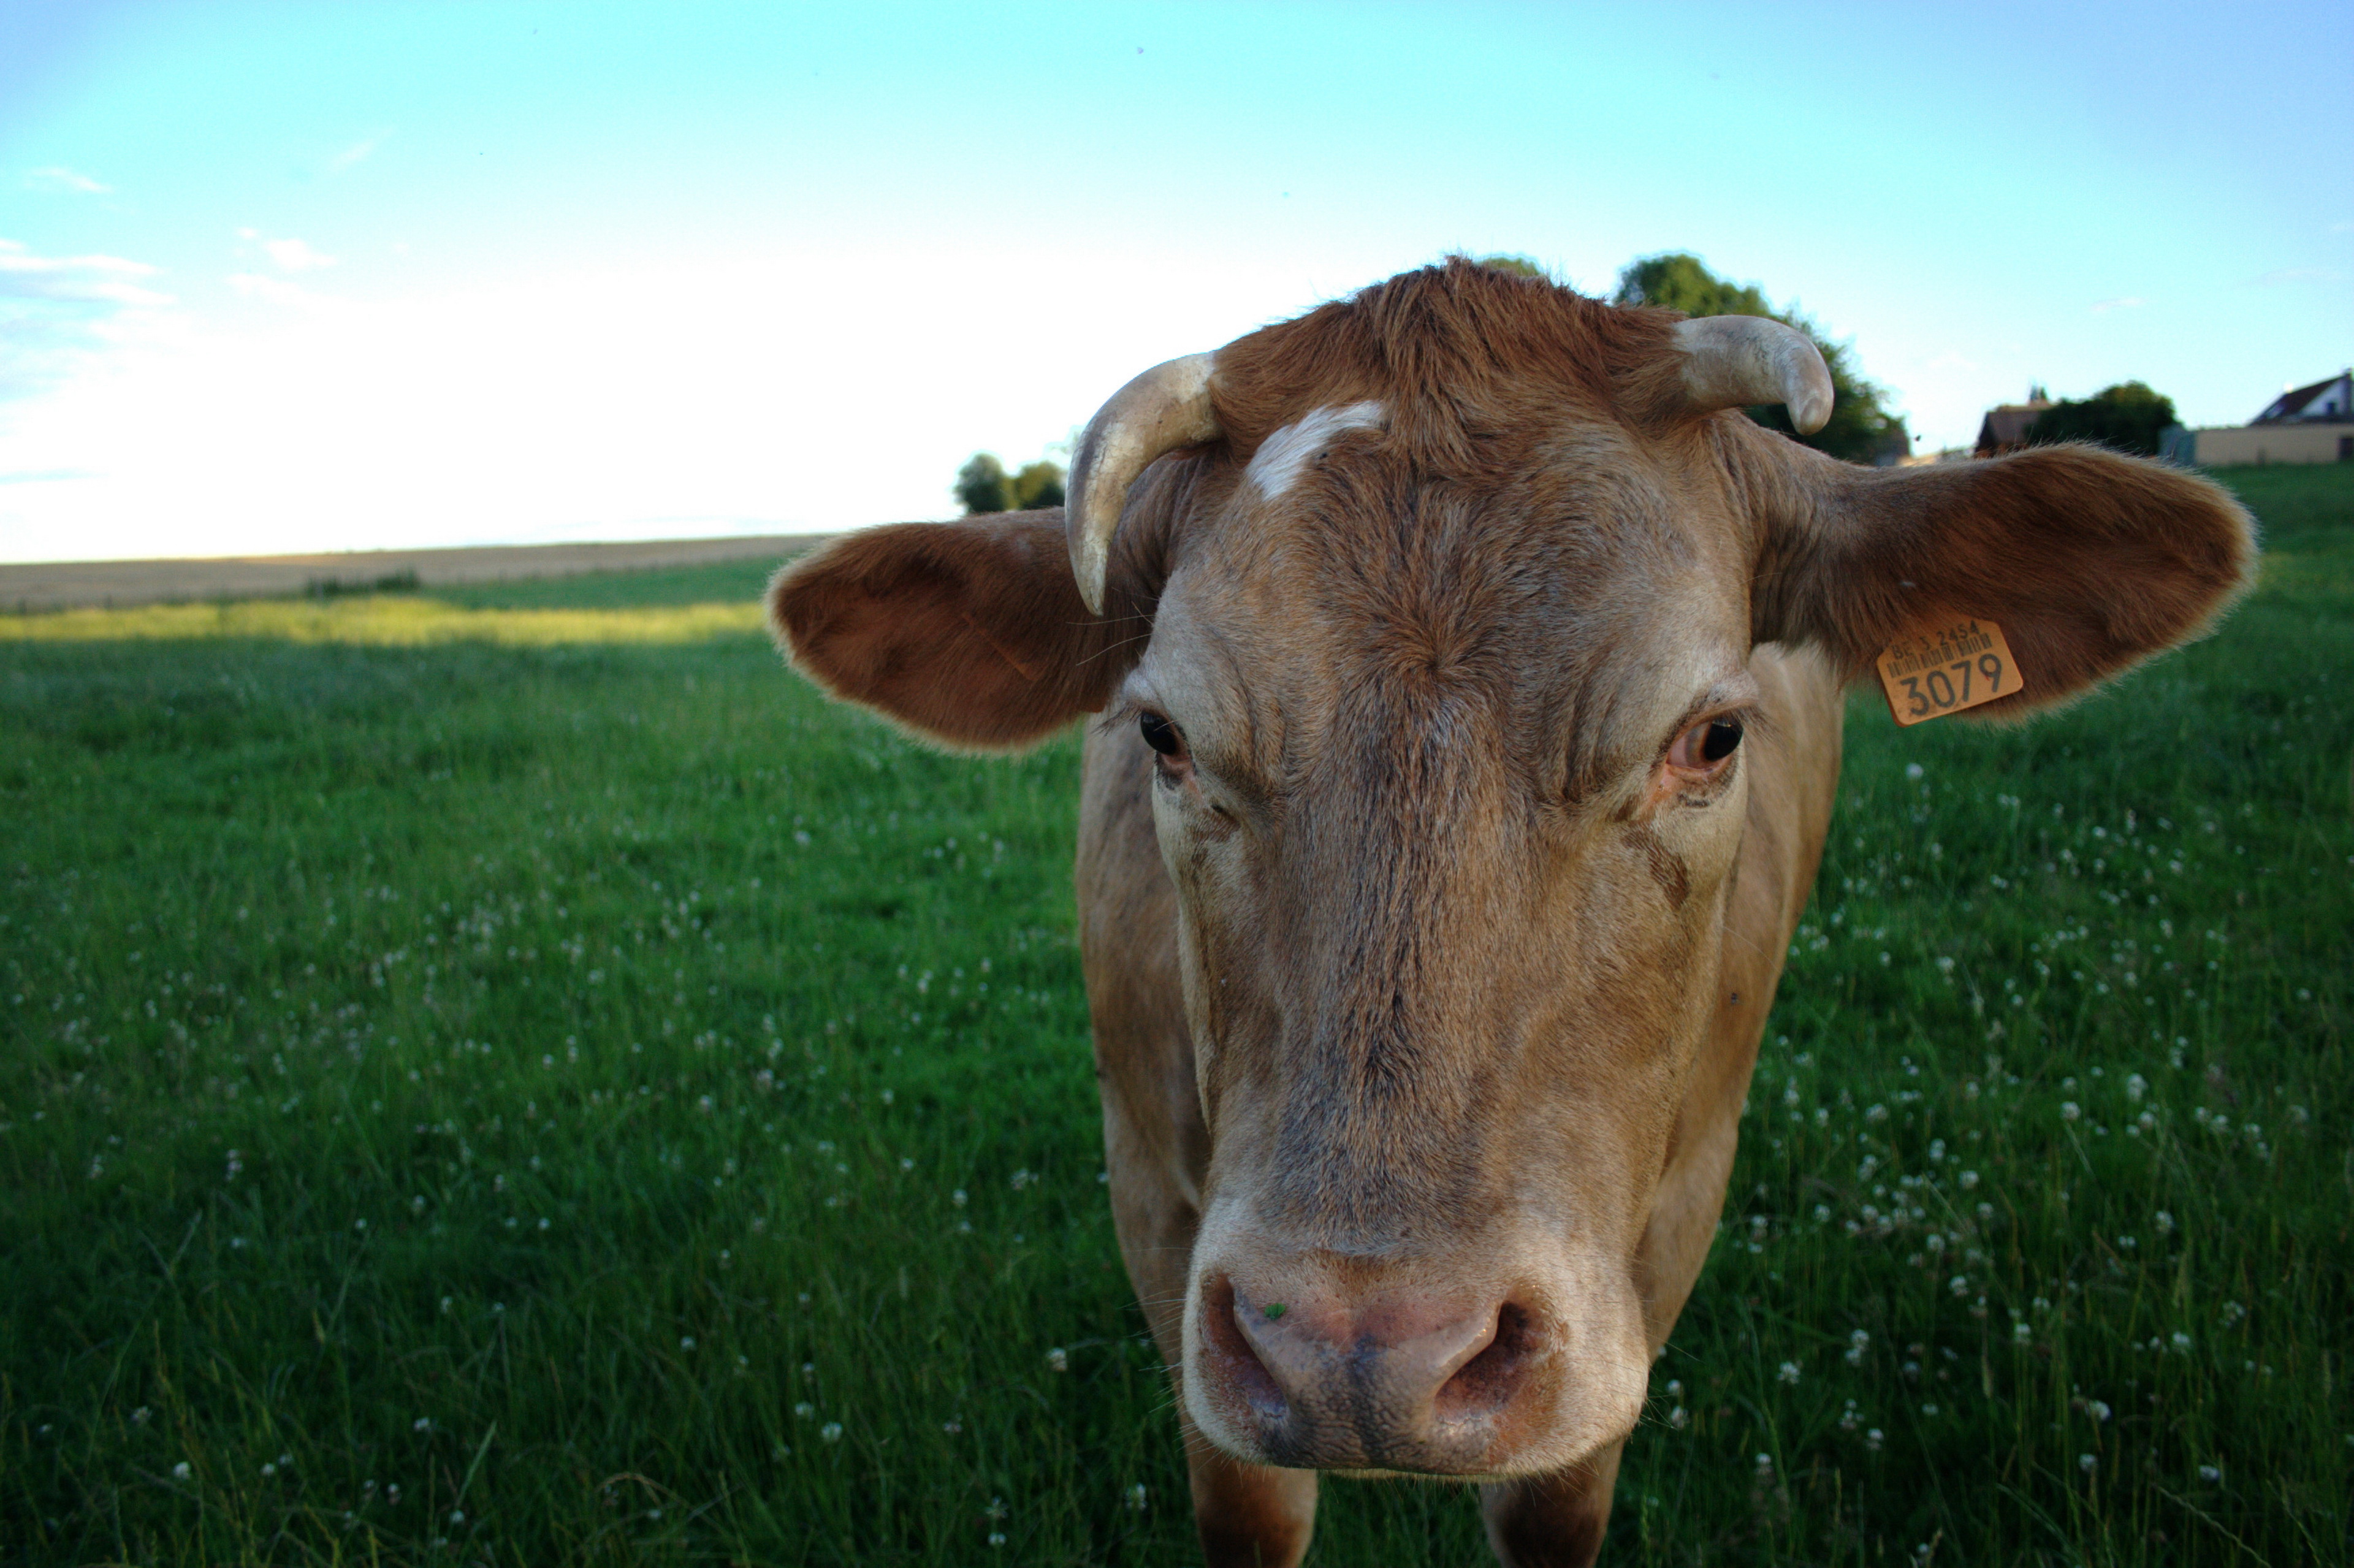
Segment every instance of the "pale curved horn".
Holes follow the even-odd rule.
[[[1076,449],[1066,488],[1066,534],[1071,560],[1080,595],[1093,612],[1103,614],[1110,548],[1130,486],[1154,460],[1175,449],[1213,440],[1221,434],[1207,389],[1214,355],[1204,353],[1168,361],[1139,375],[1115,394],[1087,425]]]
[[[1697,411],[1778,403],[1786,407],[1794,428],[1808,435],[1823,428],[1833,408],[1833,382],[1819,350],[1805,334],[1768,317],[1723,315],[1681,321],[1672,329],[1684,358],[1682,379],[1691,408]]]

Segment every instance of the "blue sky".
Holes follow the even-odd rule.
[[[1969,440],[1983,408],[2041,381],[2063,397],[2136,376],[2171,395],[2189,423],[2243,423],[2282,388],[2354,361],[2354,175],[2338,150],[2354,118],[2354,4],[2269,6],[1337,5],[985,5],[62,4],[0,0],[0,559],[31,560],[790,531],[950,514],[953,471],[980,448],[1018,463],[1065,440],[1127,376],[1454,250],[1522,252],[1599,293],[1634,257],[1685,249],[1842,335],[1930,447]]]

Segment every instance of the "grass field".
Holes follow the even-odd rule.
[[[1170,1394],[1118,1266],[1105,1201],[1069,891],[1076,740],[1011,762],[938,758],[817,696],[779,667],[746,606],[763,574],[728,567],[395,597],[0,620],[0,1559],[12,1563],[1173,1563],[1194,1552]],[[1766,1042],[1721,1239],[1628,1450],[1606,1563],[2272,1563],[2352,1560],[2354,784],[2354,469],[2228,472],[2269,525],[2264,586],[2216,635],[2063,715],[2019,729],[1891,726],[1874,695],[1854,703],[1840,817]],[[1316,1563],[1484,1562],[1475,1507],[1460,1487],[1328,1482]]]

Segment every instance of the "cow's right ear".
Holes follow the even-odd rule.
[[[779,570],[769,589],[770,628],[795,667],[835,696],[875,708],[935,741],[963,748],[1005,750],[1034,743],[1087,712],[1101,710],[1134,659],[1112,657],[1126,621],[1094,615],[1081,601],[1069,561],[1063,512],[1009,514],[957,524],[909,524],[870,528],[841,537]]]

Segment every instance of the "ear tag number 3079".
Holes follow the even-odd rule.
[[[2021,685],[2016,665],[1999,628],[1988,620],[1959,618],[1896,639],[1877,659],[1877,670],[1892,714],[1898,725],[1907,726],[2014,694]]]

